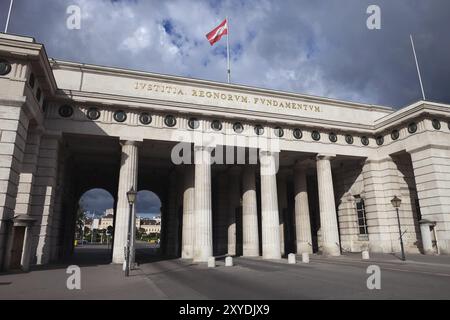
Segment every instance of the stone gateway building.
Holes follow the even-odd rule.
[[[399,229],[396,210],[390,202],[394,196],[400,197],[399,218],[406,251],[430,254],[450,254],[450,105],[420,101],[399,110],[383,107],[262,89],[48,59],[44,46],[31,38],[0,34],[0,264],[3,270],[22,268],[26,271],[32,264],[45,264],[65,257],[73,252],[76,217],[80,195],[93,188],[104,188],[115,198],[113,263],[123,263],[129,210],[126,193],[130,190],[152,190],[162,201],[161,243],[164,254],[201,262],[218,255],[261,256],[268,259],[277,259],[288,253],[316,252],[331,255],[368,250],[372,252],[400,252]]]

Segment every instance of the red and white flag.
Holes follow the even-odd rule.
[[[214,29],[206,35],[206,37],[210,43],[212,45],[221,39],[222,36],[228,34],[228,26],[227,19],[225,19]]]

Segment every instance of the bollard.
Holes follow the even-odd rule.
[[[305,253],[302,253],[302,262],[305,263],[309,263],[309,254],[307,252],[303,252]]]
[[[370,251],[365,250],[363,251],[362,252],[362,259],[364,260],[368,260],[370,259],[369,252]]]
[[[290,253],[289,255],[288,253],[288,263],[291,264],[296,264],[296,257],[294,253]]]
[[[231,257],[226,257],[225,260],[225,265],[226,267],[230,267],[233,266],[233,258]]]
[[[215,261],[215,257],[209,257],[208,260],[208,267],[210,268],[214,268],[216,266]]]

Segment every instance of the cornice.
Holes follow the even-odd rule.
[[[59,90],[58,94],[54,96],[56,100],[65,100],[70,99],[80,103],[89,103],[101,105],[110,105],[127,104],[127,108],[133,109],[134,107],[129,105],[129,103],[135,103],[146,108],[151,108],[160,111],[167,111],[168,108],[179,108],[171,112],[182,114],[195,114],[209,117],[220,116],[227,119],[256,120],[264,124],[268,123],[277,124],[286,124],[292,126],[300,125],[315,128],[324,128],[328,130],[332,130],[341,131],[346,130],[362,132],[369,134],[373,132],[373,126],[364,125],[355,123],[314,118],[273,113],[273,112],[243,110],[238,108],[226,108],[201,104],[188,103],[164,100],[116,95],[69,90]],[[108,103],[92,101],[95,99],[102,100],[112,100],[117,102]],[[208,112],[212,114],[204,114]]]
[[[205,88],[220,90],[232,90],[240,93],[268,95],[279,98],[286,98],[296,99],[312,103],[323,103],[341,107],[354,108],[375,111],[394,112],[392,107],[374,105],[372,104],[366,104],[323,97],[301,94],[290,92],[260,88],[242,85],[232,84],[200,79],[153,73],[141,71],[94,65],[58,60],[54,60],[50,62],[53,69],[70,70],[78,72],[84,71],[98,74],[118,76],[121,77],[130,77],[134,79],[151,81],[154,80],[162,81],[173,84],[184,85],[190,85],[201,86]]]
[[[429,149],[437,150],[435,149],[444,150],[450,150],[450,146],[446,146],[434,144],[428,144],[426,145],[420,146],[412,148],[410,148],[406,150],[408,153],[413,153],[418,152]]]
[[[253,111],[236,108],[231,109],[218,106],[212,106],[208,105],[146,98],[115,95],[69,90],[58,90],[58,92],[54,97],[58,100],[65,100],[69,99],[78,103],[90,103],[101,106],[104,105],[113,106],[130,109],[145,108],[152,109],[159,112],[164,111],[184,115],[188,114],[212,118],[217,117],[230,120],[250,120],[260,122],[261,124],[278,125],[287,125],[291,127],[301,126],[306,128],[327,130],[337,132],[352,132],[376,136],[396,127],[400,126],[415,119],[429,115],[443,116],[448,115],[450,118],[450,106],[438,103],[419,101],[384,118],[382,122],[371,125],[366,125],[355,123],[342,121],[338,121],[299,116],[288,115],[262,111]],[[106,103],[101,100],[108,100],[113,101]],[[130,104],[136,104],[136,107]]]
[[[137,97],[133,97],[81,91],[67,90],[58,90],[58,92],[54,97],[58,100],[65,100],[70,99],[80,103],[91,103],[101,105],[121,105],[126,104],[128,108],[133,109],[133,106],[127,105],[131,103],[139,104],[141,107],[153,109],[157,111],[167,111],[168,108],[174,108],[172,112],[180,114],[195,114],[210,117],[219,116],[226,119],[251,119],[265,124],[269,123],[274,124],[282,124],[292,126],[300,125],[304,127],[316,128],[320,128],[328,130],[334,130],[338,132],[345,131],[351,131],[376,135],[382,133],[387,130],[410,121],[424,115],[433,114],[439,115],[446,114],[450,115],[450,105],[429,102],[419,101],[403,109],[397,111],[381,122],[373,125],[364,125],[355,123],[281,114],[262,111],[250,111],[237,108],[232,110],[232,115],[230,115],[230,108],[217,107],[208,105],[171,101]],[[112,103],[97,102],[92,100],[112,100]],[[206,111],[211,114],[205,114]]]
[[[29,37],[15,36],[0,33],[0,52],[7,57],[15,57],[21,59],[28,59],[36,63],[35,68],[36,66],[41,74],[35,72],[36,77],[40,79],[42,89],[50,95],[54,95],[57,89],[57,85],[49,61],[44,45],[36,43],[34,39]]]
[[[415,118],[426,115],[430,114],[441,115],[439,116],[445,115],[450,117],[450,106],[445,104],[423,101],[419,101],[403,109],[401,109],[390,115],[383,120],[379,123],[374,126],[374,131],[381,132],[391,127],[408,122]]]

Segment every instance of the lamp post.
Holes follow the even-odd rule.
[[[126,261],[125,276],[128,278],[131,267],[130,257],[131,243],[132,239],[131,238],[133,224],[132,221],[133,211],[133,207],[136,197],[137,193],[134,189],[133,186],[127,193],[127,197],[129,205],[129,214],[128,233],[127,237],[126,256]]]
[[[397,218],[399,232],[401,251],[402,257],[400,258],[404,261],[406,260],[405,257],[404,247],[403,243],[401,227],[399,215],[399,208],[401,204],[401,199],[399,198],[395,195],[391,202],[393,206],[396,210]]]

